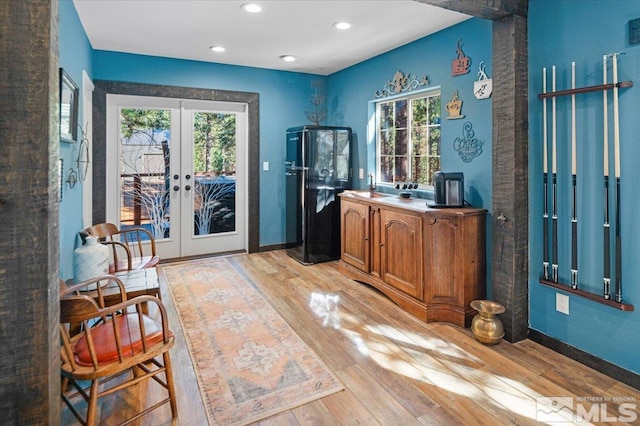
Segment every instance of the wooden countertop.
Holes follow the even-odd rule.
[[[339,194],[340,197],[351,200],[388,207],[397,208],[422,213],[437,212],[449,215],[460,215],[464,216],[469,215],[483,214],[487,212],[486,209],[470,207],[454,208],[444,208],[428,207],[426,199],[418,198],[403,198],[398,195],[375,192],[371,193],[365,190],[348,190]]]

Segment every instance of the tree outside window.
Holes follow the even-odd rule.
[[[440,169],[440,157],[441,135],[440,128],[441,110],[440,91],[430,92],[376,103],[378,181],[382,183],[392,184],[396,182],[416,182],[423,186],[433,186],[433,174]]]

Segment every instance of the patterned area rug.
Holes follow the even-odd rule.
[[[166,276],[186,338],[210,424],[215,425],[238,425],[251,423],[342,390],[342,385],[317,356],[276,312],[249,280],[245,277],[225,258],[215,258],[173,265],[165,265],[160,268]]]

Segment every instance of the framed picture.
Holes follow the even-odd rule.
[[[62,141],[74,143],[77,139],[78,115],[78,101],[79,91],[76,85],[63,68],[60,68],[60,138]]]

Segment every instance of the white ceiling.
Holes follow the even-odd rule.
[[[470,18],[466,15],[410,0],[254,0],[264,8],[260,14],[249,14],[241,9],[241,5],[251,0],[73,0],[83,26],[94,49],[212,62],[325,75],[330,74]],[[343,20],[353,23],[351,30],[339,31],[332,27],[334,23]],[[223,45],[227,52],[215,54],[208,49],[213,45]],[[279,58],[283,55],[297,56],[296,62],[286,63]]]

